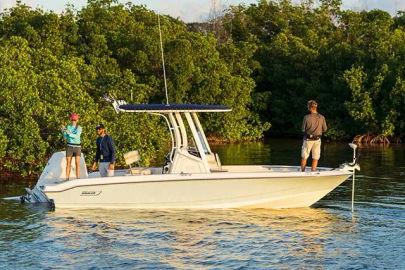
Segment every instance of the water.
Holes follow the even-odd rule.
[[[392,145],[387,147],[361,148],[359,161],[362,168],[356,183],[356,209],[353,215],[350,211],[351,181],[347,181],[313,207],[305,209],[271,210],[154,211],[138,210],[58,210],[53,212],[41,205],[23,205],[8,201],[0,200],[0,269],[105,269],[109,268],[126,269],[311,269],[405,269],[405,146]],[[285,140],[272,140],[267,143],[254,143],[214,146],[221,156],[223,164],[298,164],[300,142]],[[351,152],[346,144],[324,144],[321,166],[335,166],[351,159]],[[25,186],[35,183],[18,182],[14,184],[1,181],[0,197],[22,194]]]

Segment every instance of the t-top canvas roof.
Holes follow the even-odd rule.
[[[228,112],[232,109],[223,105],[218,105],[196,104],[124,104],[119,106],[119,111],[136,112],[161,113],[180,112]]]

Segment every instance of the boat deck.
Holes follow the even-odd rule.
[[[216,174],[219,173],[261,173],[266,172],[283,173],[300,172],[300,166],[292,166],[270,165],[230,165],[228,166],[222,166],[221,170],[212,170],[211,172]],[[146,168],[144,167],[142,168],[132,168],[140,172],[131,174],[129,169],[120,169],[114,171],[114,177],[130,176],[153,175],[163,175],[163,167],[150,167]],[[88,178],[99,178],[101,173],[97,172],[93,172],[88,175]],[[331,168],[319,167],[317,171],[319,172],[324,171],[329,171],[334,170]],[[306,172],[310,172],[310,168],[307,168]],[[142,173],[146,171],[148,173]]]

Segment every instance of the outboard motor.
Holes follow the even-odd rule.
[[[49,160],[40,177],[39,178],[37,183],[33,189],[25,188],[27,194],[20,197],[20,200],[23,204],[24,202],[35,203],[52,203],[42,191],[45,186],[53,185],[57,185],[61,183],[66,177],[66,164],[65,151],[61,151],[53,154]],[[80,178],[88,178],[87,168],[85,162],[84,156],[82,153],[81,157],[80,174]],[[75,163],[73,159],[71,166],[71,176],[75,176]]]

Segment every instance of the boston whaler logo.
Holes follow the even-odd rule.
[[[82,191],[81,194],[81,196],[97,196],[102,193],[101,192],[101,191]]]

